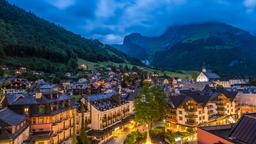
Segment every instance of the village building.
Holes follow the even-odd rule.
[[[57,86],[50,84],[48,85],[44,85],[34,94],[26,93],[28,94],[11,94],[6,96],[6,106],[17,113],[22,114],[28,117],[30,122],[30,131],[31,135],[30,138],[30,142],[35,143],[51,143],[56,144],[61,143],[66,141],[70,141],[71,136],[73,135],[74,129],[73,130],[76,111],[75,107],[71,100],[73,99],[67,94],[60,94]]]
[[[67,88],[67,91],[72,95],[81,95],[88,94],[88,90],[87,87],[88,89],[88,84],[74,84],[70,86]]]
[[[27,80],[19,78],[10,78],[6,80],[5,83],[5,84],[3,88],[3,94],[10,94],[19,93],[23,93],[27,90],[26,89],[30,87],[31,85]]]
[[[240,114],[240,111],[235,100],[236,92],[228,92],[224,90],[220,90],[208,88],[208,91],[207,89],[201,92],[196,91],[192,92],[193,91],[188,91],[177,96],[170,96],[168,102],[171,107],[170,122],[181,125],[193,127],[203,124],[222,124],[227,123],[231,120],[239,118]]]
[[[240,108],[242,114],[254,112],[256,111],[256,92],[254,92],[243,90],[245,91],[239,91],[236,97],[236,100]]]
[[[208,72],[204,67],[196,79],[196,82],[209,82],[214,81],[221,78],[220,77],[218,74],[212,72]]]
[[[0,143],[3,144],[19,144],[23,143],[27,140],[29,139],[29,125],[27,120],[25,116],[23,115],[18,114],[7,108],[2,108],[4,109],[0,109]]]
[[[87,70],[88,69],[88,65],[86,64],[80,64],[79,67],[79,69],[83,70]]]
[[[235,77],[226,77],[215,80],[214,83],[219,85],[225,88],[230,88],[234,85],[239,84],[237,85],[242,84],[247,84],[249,83],[249,79],[242,77],[238,77],[239,76]]]
[[[105,94],[100,94],[88,96],[85,96],[83,100],[85,105],[87,106],[87,108],[90,112],[91,120],[90,129],[91,129],[88,133],[88,134],[94,142],[95,141],[102,143],[112,137],[111,133],[116,127],[125,122],[133,115],[133,102],[122,99],[115,93],[109,93]]]

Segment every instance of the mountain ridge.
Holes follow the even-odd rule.
[[[256,61],[254,54],[256,54],[256,37],[249,32],[224,23],[210,22],[206,23],[185,25],[181,26],[171,26],[161,35],[157,37],[148,37],[137,34],[131,34],[125,37],[123,45],[118,47],[120,51],[122,46],[128,50],[124,51],[129,55],[136,57],[142,60],[148,59],[153,67],[176,70],[200,70],[203,65],[207,65],[214,70],[224,72],[235,74],[241,73],[253,75],[256,71],[251,69],[256,68],[256,66],[253,61]],[[144,57],[139,57],[138,50],[141,46],[146,56]],[[196,57],[197,61],[195,61],[190,57]]]

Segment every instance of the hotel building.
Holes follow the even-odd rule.
[[[111,138],[113,129],[126,122],[133,114],[133,105],[132,101],[128,101],[123,99],[120,99],[119,95],[118,95],[114,93],[108,93],[106,94],[102,94],[87,96],[84,97],[84,103],[89,111],[90,111],[91,120],[90,129],[88,133],[88,134],[94,142],[95,141],[102,143],[106,141],[110,138]]]
[[[171,110],[170,119],[171,123],[174,123],[187,126],[191,126],[192,127],[202,125],[200,124],[213,123],[219,125],[226,123],[230,120],[237,119],[240,115],[240,111],[235,100],[236,93],[228,92],[223,90],[211,89],[200,92],[189,92],[181,94],[177,96],[171,96],[169,99],[169,105],[171,106]],[[224,119],[223,121],[219,121],[220,119]]]
[[[73,130],[76,110],[70,96],[66,94],[62,94],[58,93],[58,89],[56,85],[43,85],[40,90],[35,93],[35,95],[31,94],[12,94],[6,96],[6,101],[8,108],[9,108],[17,113],[22,114],[28,117],[30,122],[30,131],[31,135],[30,138],[30,142],[38,144],[45,143],[51,143],[55,144],[60,143],[67,141],[70,141],[70,137],[73,135],[74,129]]]

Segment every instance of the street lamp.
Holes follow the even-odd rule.
[[[177,137],[176,139],[175,137],[175,142],[178,143],[182,144],[182,140],[181,137]]]
[[[147,134],[146,143],[144,144],[152,144],[151,139],[149,133],[149,126],[147,124]]]

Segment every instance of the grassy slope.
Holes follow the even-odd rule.
[[[165,71],[148,68],[145,68],[150,72],[156,72],[160,74],[161,75],[166,75],[172,77],[176,77],[184,79],[189,79],[187,78],[191,79],[191,75],[193,71],[173,71],[163,70]],[[95,68],[100,67],[104,67],[108,65],[110,65],[119,66],[119,65],[131,67],[136,65],[121,63],[123,64],[118,63],[108,62],[98,62],[98,63],[87,61],[82,59],[78,59],[78,63],[81,64],[86,64],[88,65],[88,69],[91,70],[95,70]],[[139,65],[138,67],[140,67]],[[143,68],[142,66],[141,68]]]

